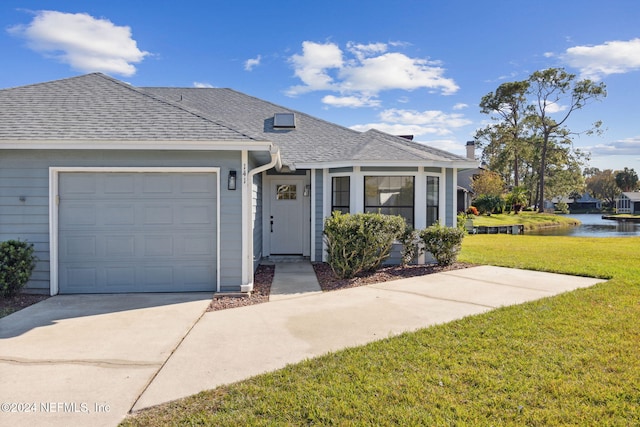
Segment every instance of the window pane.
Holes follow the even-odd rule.
[[[297,190],[296,185],[277,185],[277,192],[276,196],[277,200],[296,200],[297,194]]]
[[[427,177],[427,183],[426,206],[427,226],[431,226],[439,220],[439,177],[433,177],[429,176],[431,177]]]
[[[409,225],[413,226],[414,222],[414,176],[368,176],[364,178],[365,182],[365,212],[386,214],[391,215],[399,215],[403,217]]]
[[[332,211],[337,210],[344,213],[348,213],[350,210],[350,177],[346,176],[347,177],[332,177]]]

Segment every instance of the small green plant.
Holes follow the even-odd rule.
[[[325,241],[327,245],[328,262],[336,276],[343,278],[351,278],[361,272],[376,269],[389,255],[394,241],[400,238],[405,230],[406,225],[403,217],[371,213],[343,214],[337,211],[325,220],[324,229]]]
[[[13,297],[20,291],[29,280],[36,264],[37,258],[34,254],[34,249],[33,244],[18,240],[9,240],[4,242],[0,243],[0,290],[5,298]]]
[[[420,237],[424,243],[425,250],[431,253],[438,265],[445,266],[453,264],[456,260],[461,248],[462,241],[465,235],[465,231],[457,227],[449,227],[439,224],[434,224],[420,232]]]

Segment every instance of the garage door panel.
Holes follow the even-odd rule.
[[[106,173],[83,173],[60,173],[59,188],[60,193],[59,218],[59,287],[61,293],[148,292],[195,291],[212,291],[216,289],[217,266],[216,176],[212,173],[138,173],[134,174]],[[182,191],[185,186],[195,185],[195,191]],[[117,193],[118,188],[128,190]],[[172,190],[167,194],[166,187]]]

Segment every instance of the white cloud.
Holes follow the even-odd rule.
[[[212,84],[204,82],[199,82],[195,81],[194,83],[193,81],[193,87],[198,88],[214,88],[214,86]]]
[[[335,89],[333,79],[327,72],[331,69],[337,69],[343,66],[342,52],[337,45],[331,43],[321,44],[305,41],[303,44],[303,51],[302,55],[294,55],[289,59],[293,65],[295,74],[305,85],[293,87],[289,90],[289,94],[293,95],[318,90],[331,90]]]
[[[547,102],[549,103],[545,103],[545,112],[549,114],[552,114],[564,111],[568,108],[566,105],[562,105],[555,103]]]
[[[382,91],[398,89],[409,91],[422,88],[441,91],[444,95],[455,93],[459,88],[453,79],[444,77],[444,71],[439,62],[420,58],[412,58],[397,52],[388,52],[388,45],[383,43],[375,43],[364,45],[351,42],[347,44],[347,53],[334,43],[323,44],[307,41],[303,42],[303,53],[294,55],[290,59],[295,74],[304,84],[289,88],[288,95],[295,95],[312,91],[323,90],[338,92],[342,95],[351,95],[372,97]]]
[[[364,96],[361,97],[357,96],[344,96],[340,97],[332,95],[327,95],[321,99],[324,104],[336,107],[348,107],[352,108],[365,107],[376,107],[380,106],[381,102],[377,99]]]
[[[246,60],[245,63],[244,67],[245,71],[252,71],[254,67],[260,65],[261,61],[261,55],[259,55],[255,58]]]
[[[98,19],[84,13],[71,14],[54,11],[38,11],[31,23],[24,25],[19,25],[9,28],[9,33],[25,38],[30,49],[68,64],[74,69],[85,72],[98,72],[112,73],[124,76],[132,76],[136,71],[134,64],[141,62],[149,53],[138,49],[136,41],[132,38],[131,29],[127,26],[118,26],[106,19]]]
[[[413,110],[388,109],[379,114],[380,122],[351,126],[353,130],[364,131],[374,128],[392,134],[410,134],[418,136],[423,135],[438,135],[442,136],[452,134],[453,130],[471,124],[470,120],[464,118],[463,114],[448,114],[441,111],[429,110],[421,112]]]
[[[453,106],[453,110],[460,110],[465,109],[469,107],[469,105],[465,103],[458,103]]]
[[[577,46],[567,49],[560,57],[569,65],[580,70],[581,78],[588,78],[597,81],[610,74],[620,74],[640,70],[640,38],[636,38],[628,41],[609,41],[599,45],[593,46]]]
[[[610,142],[606,144],[599,144],[592,147],[584,147],[593,154],[601,156],[617,155],[632,156],[640,156],[640,135],[635,137],[627,138]]]

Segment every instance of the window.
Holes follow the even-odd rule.
[[[365,212],[386,214],[391,215],[399,215],[404,218],[408,225],[414,226],[414,176],[365,176],[364,180],[365,186]]]
[[[277,185],[277,191],[276,196],[277,200],[296,200],[297,196],[297,190],[296,185]]]
[[[276,128],[295,128],[295,117],[294,113],[274,113],[274,122],[273,126]]]
[[[427,190],[426,199],[426,212],[427,226],[431,226],[439,220],[439,177],[428,176],[427,179],[426,192]]]
[[[343,177],[332,177],[332,203],[331,212],[335,211],[339,211],[343,213],[350,213],[350,176],[345,176]]]

